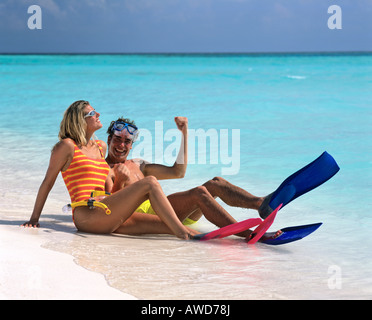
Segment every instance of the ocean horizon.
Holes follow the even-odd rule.
[[[263,56],[272,55],[276,56],[285,55],[297,55],[301,56],[312,55],[328,55],[332,56],[353,55],[371,55],[372,51],[354,50],[356,51],[256,51],[249,52],[231,51],[213,51],[209,52],[199,51],[179,51],[171,52],[167,51],[161,52],[151,52],[153,51],[146,52],[142,51],[126,52],[73,52],[69,51],[63,52],[35,52],[0,52],[0,55],[125,55],[162,55],[169,56],[167,55],[194,56],[200,55],[211,56],[228,56],[232,55],[251,56],[261,55]]]

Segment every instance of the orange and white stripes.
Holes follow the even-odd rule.
[[[92,159],[83,154],[75,143],[75,151],[74,156],[70,165],[66,171],[61,173],[70,195],[72,203],[82,201],[89,199],[92,191],[96,190],[101,191],[105,191],[105,182],[110,169],[104,158],[100,144],[98,144],[102,157],[101,159]]]

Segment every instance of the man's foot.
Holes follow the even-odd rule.
[[[265,197],[261,205],[258,210],[260,216],[263,220],[267,218],[274,210],[269,206],[269,204],[271,200],[273,193],[272,193]]]

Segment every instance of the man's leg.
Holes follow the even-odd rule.
[[[203,212],[201,210],[198,206],[200,195],[200,189],[201,188],[197,187],[186,191],[180,192],[175,193],[168,196],[168,199],[177,215],[182,222],[187,218],[197,221],[203,216]]]
[[[180,220],[182,221],[188,217],[193,217],[194,220],[197,215],[204,215],[207,220],[219,227],[223,227],[237,222],[213,197],[203,185],[189,190],[169,195],[168,199]],[[245,237],[252,232],[248,231],[239,234],[237,235]]]
[[[232,184],[226,180],[220,177],[216,177],[203,184],[207,189],[210,194],[214,197],[219,197],[222,201],[231,206],[245,208],[254,209],[258,210],[264,198],[262,197],[257,197],[251,194],[245,190],[239,187]]]

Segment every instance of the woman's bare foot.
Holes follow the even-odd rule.
[[[268,232],[264,234],[261,238],[262,240],[275,239],[284,233],[280,230],[279,230],[275,232]]]
[[[261,240],[275,239],[284,233],[280,230],[279,230],[275,232],[268,232],[263,235],[260,239]],[[255,233],[253,232],[245,239],[248,241],[252,239],[255,235]]]

